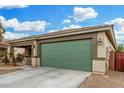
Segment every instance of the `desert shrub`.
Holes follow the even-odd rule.
[[[23,54],[18,53],[16,57],[16,61],[18,62],[22,62],[24,58]]]

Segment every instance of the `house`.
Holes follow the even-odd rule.
[[[36,36],[27,37],[9,41],[10,45],[9,50],[10,53],[13,52],[14,48],[16,47],[25,49],[25,58],[26,62],[34,67],[41,66],[53,67],[57,68],[70,69],[74,70],[87,71],[95,73],[104,73],[107,71],[109,64],[109,59],[110,53],[111,51],[115,51],[117,47],[116,42],[115,35],[113,27],[113,25],[100,25],[102,26],[97,26],[87,27],[72,29],[65,30],[49,33]]]

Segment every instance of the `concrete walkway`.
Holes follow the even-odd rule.
[[[88,77],[91,73],[89,72],[77,71],[71,70],[67,70],[52,68],[45,67],[41,67],[39,68],[29,68],[24,70],[18,71],[3,75],[0,75],[0,87],[3,88],[74,88],[79,87],[80,83]]]

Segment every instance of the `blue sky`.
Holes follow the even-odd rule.
[[[16,6],[0,6],[0,17],[1,21],[6,29],[5,38],[10,39],[20,38],[26,36],[35,35],[52,32],[64,29],[78,28],[86,26],[98,25],[109,24],[115,24],[115,29],[117,41],[118,42],[120,43],[124,41],[124,10],[124,6],[106,6],[108,5],[100,6],[101,5],[95,6],[86,5],[78,6],[72,6],[68,5],[62,6],[49,6],[41,5],[27,6],[23,6],[20,5]]]

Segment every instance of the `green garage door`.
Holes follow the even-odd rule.
[[[41,65],[43,66],[59,68],[68,69],[76,70],[87,71],[92,71],[92,40],[90,39],[86,40],[82,40],[70,41],[62,42],[50,43],[42,44],[41,47]]]

